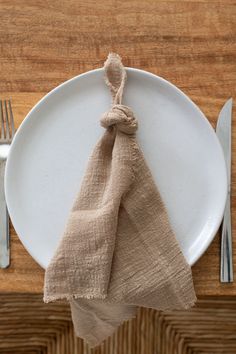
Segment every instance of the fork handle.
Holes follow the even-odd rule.
[[[222,283],[226,283],[233,282],[233,265],[232,244],[231,223],[231,210],[230,193],[228,193],[224,214],[222,227],[221,242],[221,266],[220,279]]]
[[[6,204],[4,188],[4,179],[6,160],[2,160],[1,162],[0,160],[0,268],[7,268],[10,264],[10,249],[9,245],[10,241],[9,228],[9,218]]]

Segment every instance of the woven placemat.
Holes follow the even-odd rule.
[[[79,339],[74,336],[69,307],[63,303],[43,304],[41,295],[14,294],[0,294],[0,354],[115,354],[218,354],[236,354],[236,299],[205,299],[199,300],[196,308],[186,311],[179,311],[163,313],[150,309],[140,309],[137,318],[122,325],[114,336],[110,338],[99,348],[91,350]]]

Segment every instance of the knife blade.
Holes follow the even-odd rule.
[[[219,115],[216,128],[216,133],[221,145],[224,155],[226,165],[227,173],[227,180],[228,190],[226,204],[223,219],[221,233],[221,256],[220,277],[220,281],[224,283],[227,282],[233,282],[233,267],[232,244],[231,221],[231,155],[231,137],[232,115],[232,109],[233,101],[231,97],[224,105]]]

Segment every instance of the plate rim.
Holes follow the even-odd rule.
[[[25,244],[21,236],[16,229],[13,221],[14,217],[10,205],[11,194],[8,179],[11,162],[11,157],[14,152],[14,146],[23,130],[24,132],[24,126],[32,119],[31,116],[49,97],[62,88],[79,79],[85,77],[102,72],[105,68],[96,68],[98,69],[93,69],[75,76],[63,82],[44,95],[30,110],[26,115],[17,130],[13,139],[6,163],[4,180],[6,181],[4,187],[7,206],[12,223],[21,242],[27,251],[42,268],[46,270],[45,264],[43,264],[36,254],[32,255],[32,253]],[[199,252],[194,255],[191,259],[187,261],[190,266],[193,266],[205,252],[213,240],[221,224],[224,212],[227,195],[227,175],[224,156],[223,153],[222,148],[216,134],[215,135],[215,142],[218,146],[221,157],[224,162],[224,179],[222,187],[222,192],[224,188],[224,202],[222,199],[222,205],[218,207],[218,211],[219,217],[217,221],[215,217],[214,227],[212,227],[207,242],[205,241]],[[131,72],[148,76],[172,88],[186,100],[191,104],[205,122],[205,123],[211,131],[215,133],[215,131],[209,121],[201,110],[193,100],[173,83],[149,71],[131,67],[125,67],[128,73]]]

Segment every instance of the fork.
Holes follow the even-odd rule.
[[[10,246],[9,223],[9,217],[5,199],[4,184],[5,167],[7,158],[12,140],[15,133],[15,129],[13,116],[11,104],[11,100],[0,100],[0,268],[7,268],[10,264]]]

